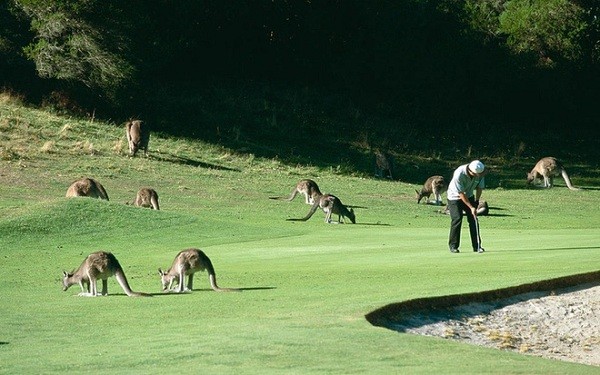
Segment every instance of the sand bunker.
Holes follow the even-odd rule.
[[[367,315],[367,319],[373,324],[401,332],[440,337],[472,344],[549,358],[600,366],[600,284],[597,280],[600,272],[595,272],[520,286],[491,292],[476,293],[468,295],[452,296],[414,300],[386,306]],[[503,294],[511,295],[505,298],[496,298]],[[465,301],[469,297],[473,298],[474,302]],[[523,293],[527,288],[534,291]]]

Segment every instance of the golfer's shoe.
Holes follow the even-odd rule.
[[[482,253],[486,251],[482,248],[478,248],[480,249],[473,249],[474,252]]]
[[[459,250],[455,248],[450,248],[450,252],[453,253],[459,253]]]

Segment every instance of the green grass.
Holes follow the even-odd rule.
[[[481,291],[596,270],[600,259],[600,215],[598,209],[600,180],[588,179],[583,191],[571,192],[561,184],[552,190],[488,189],[484,196],[493,208],[491,216],[480,218],[486,255],[447,252],[449,218],[436,212],[438,207],[416,204],[413,184],[372,179],[362,175],[342,175],[334,168],[293,166],[194,140],[177,139],[156,134],[150,140],[151,157],[128,159],[125,154],[126,145],[120,126],[61,117],[19,105],[5,97],[0,99],[1,160],[0,165],[0,254],[3,275],[0,279],[0,373],[116,372],[121,373],[466,373],[539,374],[597,373],[597,367],[561,362],[438,339],[402,334],[368,324],[364,315],[387,304],[414,298]],[[77,287],[61,291],[60,275],[78,266],[88,253],[101,249],[113,252],[120,261],[133,289],[156,294],[153,298],[127,298],[114,279],[109,280],[109,297],[77,298]],[[216,293],[209,290],[206,273],[195,277],[195,292],[183,295],[161,295],[157,269],[168,267],[178,251],[188,247],[201,247],[213,261],[220,286],[243,288],[240,293]],[[298,198],[290,203],[267,199],[271,196],[288,194],[298,178],[314,177],[324,192],[335,193],[347,204],[356,206],[357,225],[326,225],[320,212],[307,222],[290,222],[285,219],[301,217],[310,209]],[[63,198],[69,183],[82,176],[94,176],[106,187],[111,201]],[[161,212],[126,206],[141,186],[152,186],[160,193]],[[494,162],[499,175],[504,164]]]

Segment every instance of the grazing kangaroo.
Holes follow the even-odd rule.
[[[220,288],[217,284],[215,271],[211,261],[203,251],[193,248],[180,251],[175,258],[171,266],[166,272],[159,268],[159,273],[161,277],[163,291],[170,291],[174,283],[179,283],[176,292],[181,293],[185,291],[192,291],[193,287],[193,278],[195,272],[207,270],[208,275],[211,288],[215,291],[238,291],[238,289],[226,288]],[[186,274],[188,277],[187,289],[184,284]]]
[[[344,217],[349,218],[354,225],[355,221],[355,216],[354,212],[352,208],[348,209],[341,201],[340,199],[333,195],[329,194],[325,194],[318,197],[313,204],[309,212],[305,217],[301,219],[296,219],[299,221],[307,221],[316,211],[319,207],[326,213],[325,220],[326,223],[332,223],[331,217],[333,213],[334,214],[338,215],[338,223],[344,223]]]
[[[481,200],[478,205],[476,211],[477,215],[480,216],[485,216],[489,215],[489,206],[487,202],[488,201]],[[450,213],[448,208],[446,205],[446,208],[438,211],[440,213],[449,215]]]
[[[106,191],[102,185],[97,181],[93,179],[89,178],[83,178],[73,182],[69,187],[66,193],[66,197],[76,197],[80,196],[87,197],[103,199],[108,201],[109,199],[108,195]]]
[[[126,134],[128,142],[129,148],[129,153],[130,157],[134,157],[139,149],[143,149],[146,157],[148,153],[148,146],[150,134],[142,120],[133,120],[127,122],[125,126],[126,130]]]
[[[306,204],[312,205],[317,197],[321,196],[322,194],[316,182],[310,179],[301,179],[296,185],[287,199],[282,197],[270,197],[270,199],[284,199],[290,202],[300,193],[300,194],[304,195]]]
[[[387,153],[383,152],[379,149],[376,149],[374,152],[375,158],[376,176],[380,178],[388,178],[393,179],[393,160],[392,156]]]
[[[489,214],[489,206],[487,202],[488,201],[480,200],[476,210],[477,215],[481,216],[485,216]]]
[[[554,176],[562,175],[563,178],[567,186],[570,190],[580,190],[572,185],[571,181],[561,162],[553,157],[544,157],[538,161],[532,170],[527,175],[527,186],[531,185],[540,176],[544,179],[544,188],[552,188]]]
[[[422,188],[421,191],[415,189],[416,193],[417,203],[419,204],[422,198],[426,197],[426,203],[429,203],[430,194],[434,194],[436,201],[436,205],[440,205],[442,203],[442,199],[441,194],[446,191],[447,185],[445,181],[443,176],[435,175],[437,176],[432,176],[427,179]]]
[[[71,286],[75,284],[79,284],[81,291],[80,296],[90,296],[94,297],[98,295],[97,286],[97,280],[102,279],[102,290],[101,295],[107,295],[107,279],[112,276],[116,277],[117,281],[128,296],[134,297],[147,296],[152,295],[132,291],[129,285],[126,277],[120,264],[114,255],[110,252],[98,251],[88,255],[79,268],[71,273],[63,272],[63,291],[65,291]]]
[[[141,188],[137,193],[134,203],[135,206],[142,207],[151,208],[155,210],[159,210],[159,205],[158,200],[159,198],[157,193],[154,189],[148,188]]]

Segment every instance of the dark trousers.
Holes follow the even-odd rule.
[[[466,206],[462,200],[448,200],[447,203],[451,219],[451,224],[449,238],[449,249],[459,249],[460,243],[460,239],[463,216],[466,216],[469,224],[470,236],[473,249],[477,251],[480,241],[478,237],[477,229],[475,219],[472,214],[470,209]],[[475,206],[475,201],[472,197],[470,200],[471,204]]]

